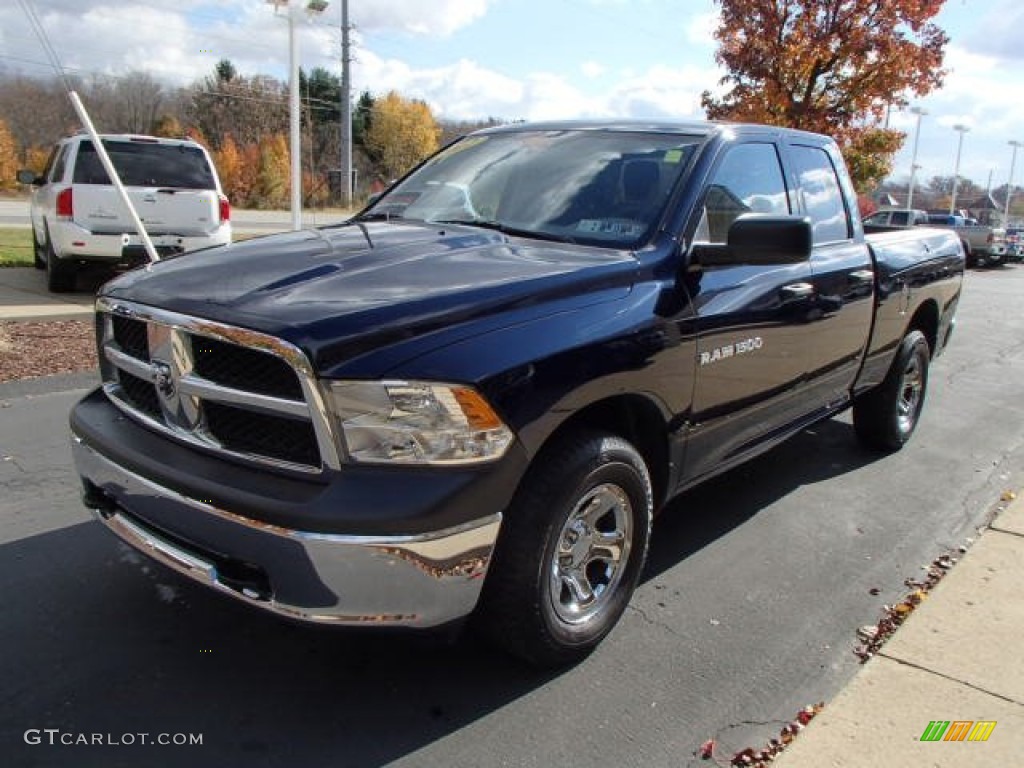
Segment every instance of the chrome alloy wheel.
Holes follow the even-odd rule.
[[[550,569],[549,594],[553,609],[558,618],[569,624],[583,624],[598,616],[610,602],[626,569],[630,554],[632,538],[633,512],[628,495],[617,485],[606,483],[592,488],[581,498],[567,518],[559,534]]]
[[[910,432],[914,427],[920,408],[924,387],[924,374],[918,355],[912,355],[908,360],[900,381],[900,391],[897,406],[897,414],[899,430],[905,434]]]

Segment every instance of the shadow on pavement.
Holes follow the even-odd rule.
[[[808,428],[761,456],[682,494],[669,504],[655,522],[648,561],[643,579],[649,581],[678,564],[694,553],[743,524],[763,509],[801,486],[815,483],[853,471],[878,459],[879,455],[868,452],[858,444],[851,423],[830,419]]]
[[[295,626],[245,608],[188,582],[135,554],[92,522],[0,546],[0,583],[5,584],[0,670],[5,687],[0,702],[0,738],[7,765],[327,765],[376,766],[413,752],[543,685],[551,677],[526,668],[467,637],[450,644],[406,635],[368,634]],[[26,745],[25,730],[55,728],[74,733],[203,733],[203,746],[72,746]]]

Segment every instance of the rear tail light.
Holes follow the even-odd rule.
[[[987,243],[993,243],[995,239],[994,234],[990,232],[987,237]]]
[[[57,196],[56,201],[56,216],[69,219],[73,217],[73,196],[72,187],[64,188]]]
[[[219,199],[219,214],[220,222],[222,223],[230,221],[231,206],[228,198],[222,195]]]

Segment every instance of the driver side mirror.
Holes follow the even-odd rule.
[[[705,267],[720,266],[753,265],[771,266],[798,263],[809,259],[812,251],[813,231],[809,217],[752,214],[743,214],[733,221],[728,230],[725,244],[696,244],[692,250],[694,263]]]
[[[34,171],[25,169],[23,169],[18,171],[16,177],[18,182],[22,184],[40,186],[45,181],[42,177],[37,175]]]

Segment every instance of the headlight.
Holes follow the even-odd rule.
[[[372,463],[449,464],[482,462],[500,458],[514,437],[483,397],[470,387],[426,382],[387,381],[381,382],[336,381],[327,384],[330,405],[342,433],[347,457],[352,461]]]

